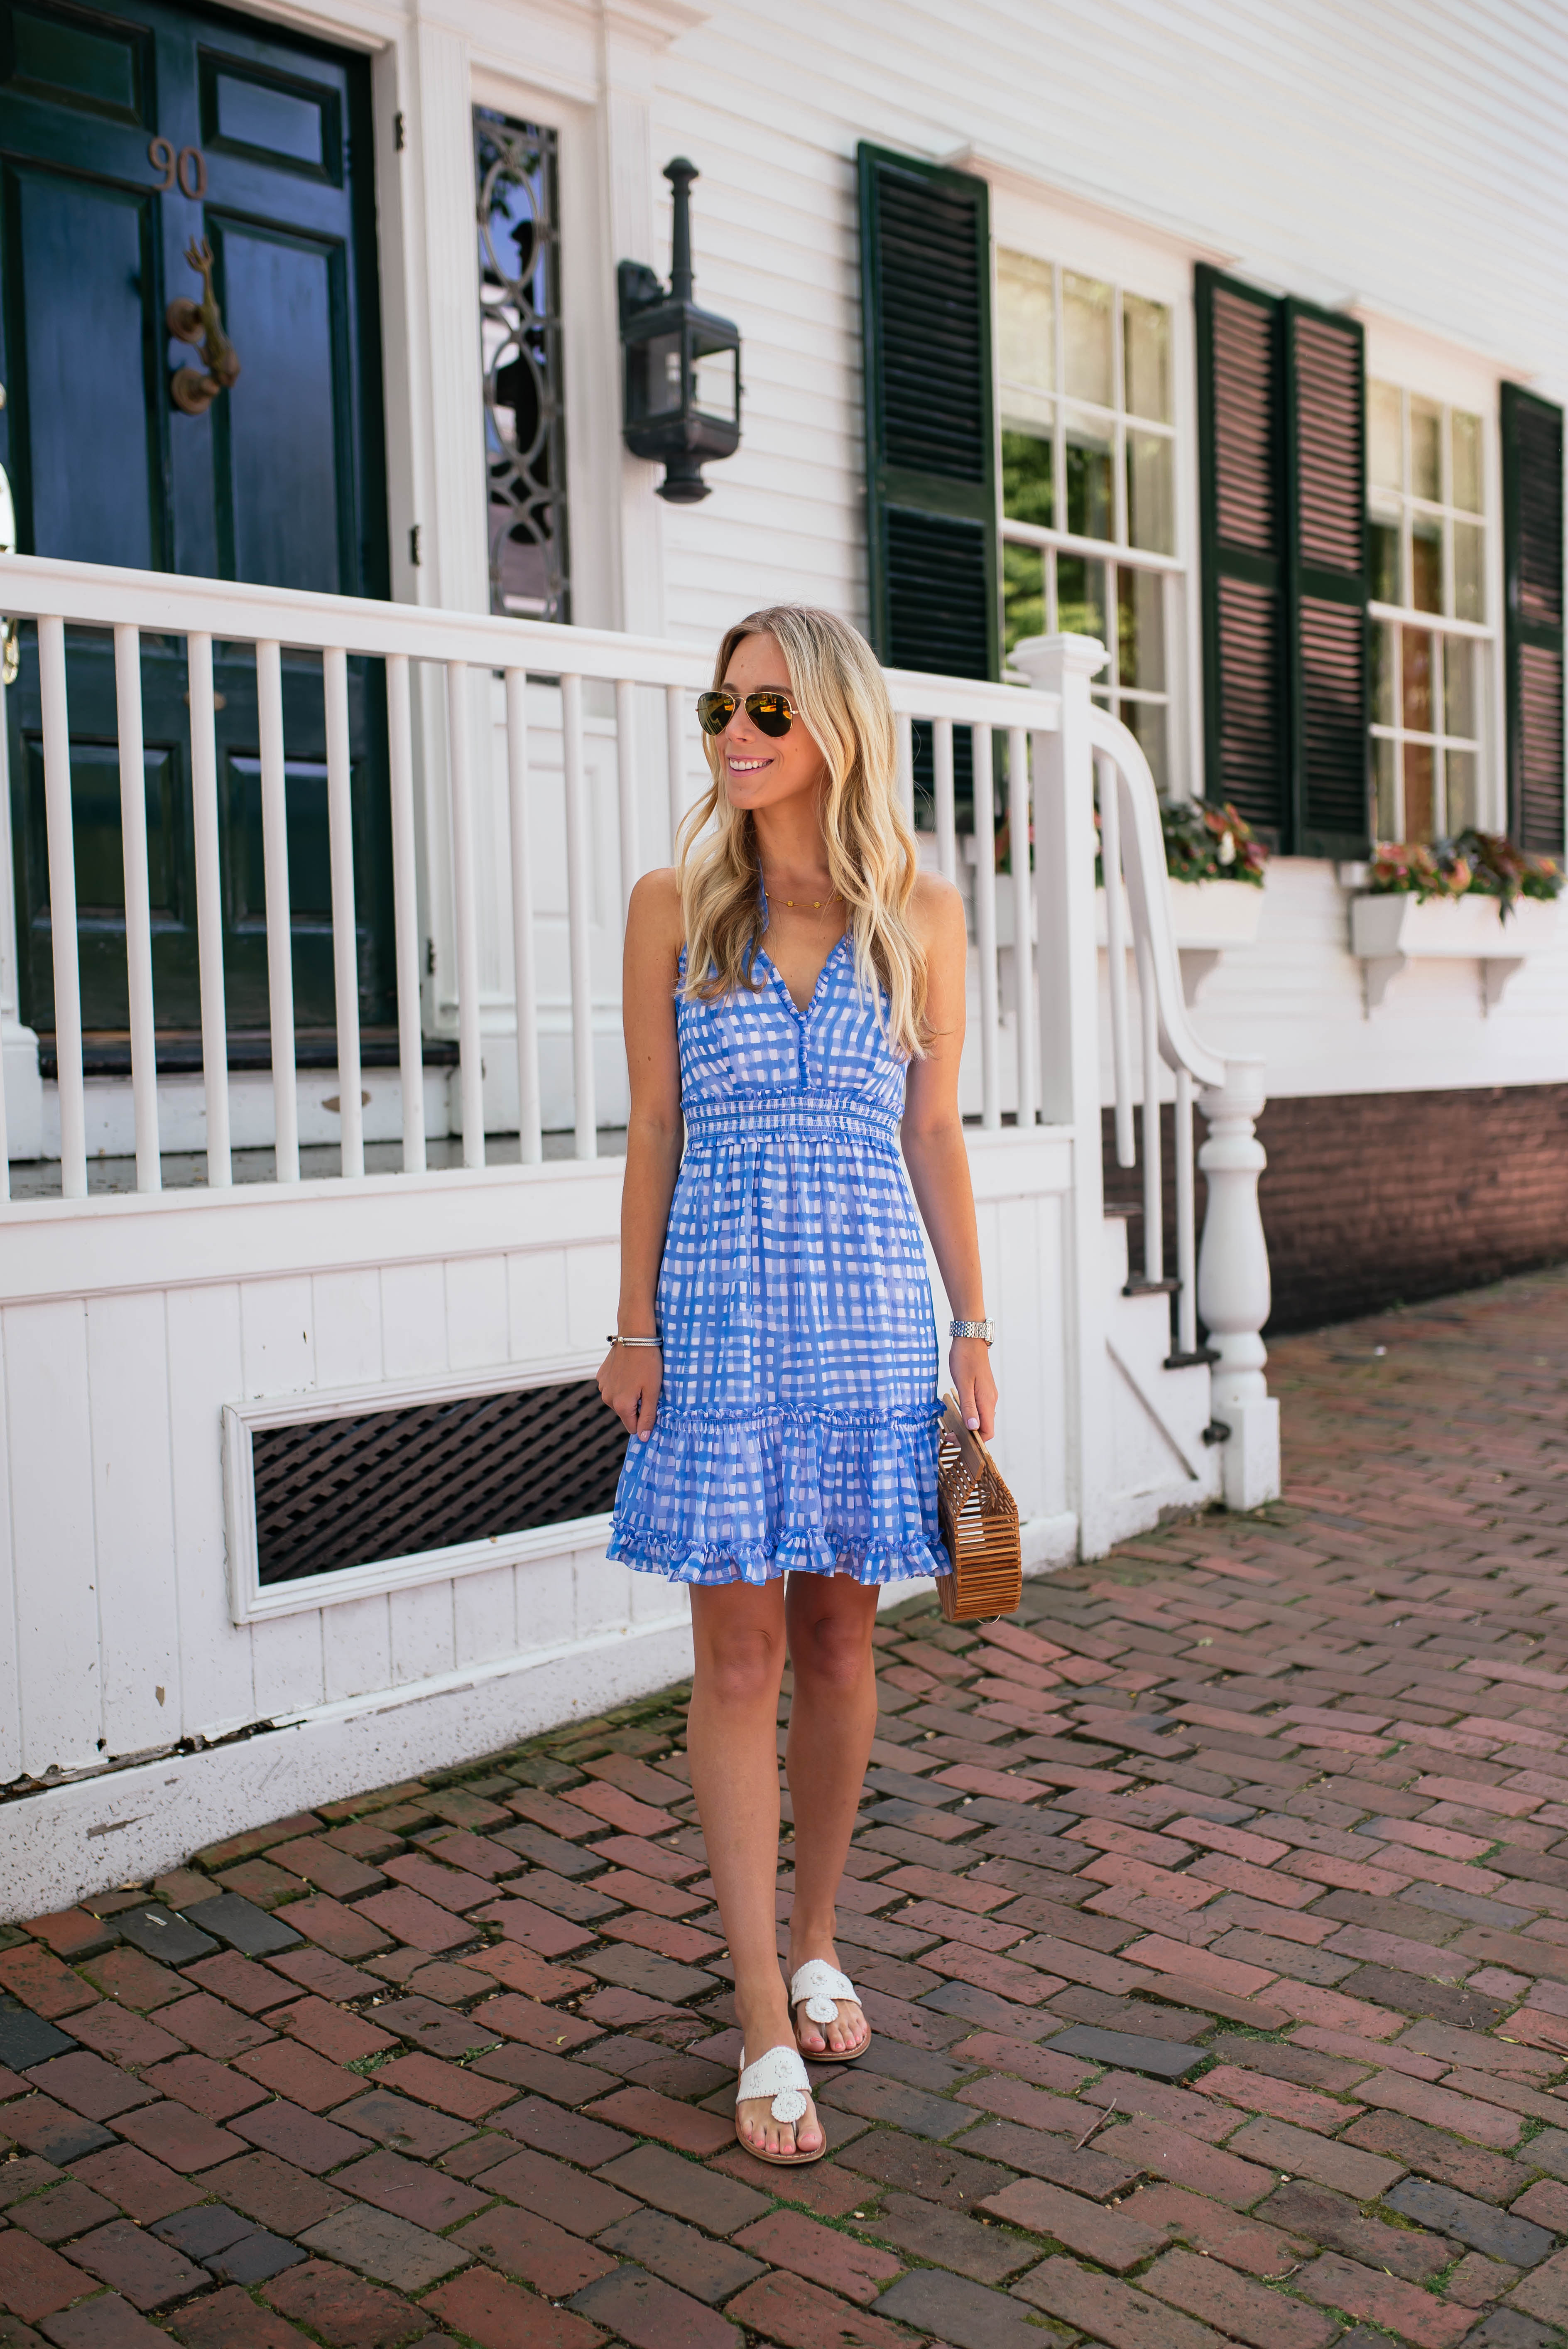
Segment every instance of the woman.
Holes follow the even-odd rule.
[[[802,2060],[847,2062],[865,2052],[871,2030],[834,1949],[835,1904],[877,1716],[871,1638],[882,1584],[945,1570],[935,1509],[936,1345],[926,1264],[897,1142],[954,1312],[951,1371],[967,1424],[990,1436],[995,1409],[973,1196],[956,1097],[965,1003],[965,919],[957,891],[918,869],[915,842],[895,795],[895,726],[879,667],[862,637],[831,614],[787,605],[757,613],[729,630],[698,709],[714,783],[682,828],[678,866],[640,879],[631,897],[624,957],[624,1026],[631,1081],[618,1328],[598,1384],[630,1432],[609,1555],[690,1585],[696,1666],[687,1732],[692,1780],[735,1977],[742,2049],[736,2135],[749,2152],[769,2162],[812,2162],[826,2151]],[[794,1672],[786,1760],[795,1831],[789,1996],[779,1974],[775,1913],[779,1826],[776,1712],[787,1653]]]

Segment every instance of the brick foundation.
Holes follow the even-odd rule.
[[[1389,1306],[1481,1286],[1506,1275],[1568,1259],[1568,1084],[1270,1100],[1257,1129],[1270,1161],[1259,1190],[1274,1280],[1273,1335],[1316,1327]],[[1104,1121],[1107,1204],[1138,1205],[1142,1174],[1116,1168],[1109,1112]],[[1167,1174],[1167,1269],[1175,1268],[1170,1182],[1171,1112],[1163,1116]],[[1134,1263],[1141,1260],[1141,1216],[1129,1230]],[[1207,1187],[1199,1177],[1197,1211],[1201,1232]]]

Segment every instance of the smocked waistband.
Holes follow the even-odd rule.
[[[849,1095],[780,1094],[682,1103],[687,1140],[738,1140],[778,1135],[851,1133],[893,1144],[898,1137],[900,1116]]]

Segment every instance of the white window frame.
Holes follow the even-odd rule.
[[[993,301],[998,530],[1000,543],[1039,547],[1044,560],[1047,630],[1054,633],[1058,619],[1053,553],[1100,561],[1108,566],[1108,662],[1095,684],[1095,699],[1119,713],[1124,703],[1163,701],[1166,710],[1165,792],[1172,798],[1202,797],[1203,771],[1196,561],[1197,465],[1192,266],[1200,253],[1185,241],[1127,222],[1096,206],[1044,191],[977,155],[969,166],[985,171],[992,185]],[[1129,295],[1161,304],[1171,316],[1171,416],[1166,429],[1173,448],[1171,553],[1165,554],[1083,537],[1064,529],[1010,521],[1001,511],[1002,407],[997,256],[1007,250],[1054,267],[1056,344],[1053,440],[1053,474],[1065,494],[1065,409],[1076,406],[1103,416],[1112,433],[1114,527],[1126,533],[1125,404],[1099,412],[1065,391],[1061,281],[1064,273],[1098,280],[1112,287],[1114,357],[1119,393],[1123,388],[1122,300]],[[1119,686],[1117,568],[1133,569],[1162,579],[1166,685],[1163,693]]]

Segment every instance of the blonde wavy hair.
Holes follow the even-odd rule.
[[[895,722],[882,671],[869,645],[852,626],[829,611],[781,605],[755,612],[728,629],[717,649],[713,683],[721,687],[737,645],[748,636],[772,636],[784,656],[794,709],[822,753],[828,773],[820,819],[830,877],[848,910],[857,985],[874,999],[885,990],[888,1043],[902,1059],[920,1058],[927,1048],[925,955],[907,918],[919,869],[915,838],[898,798]],[[682,822],[677,841],[677,873],[686,944],[686,996],[712,1001],[762,986],[752,971],[763,931],[758,842],[752,813],[733,808],[725,787],[722,738],[703,738],[713,780],[710,789]]]

